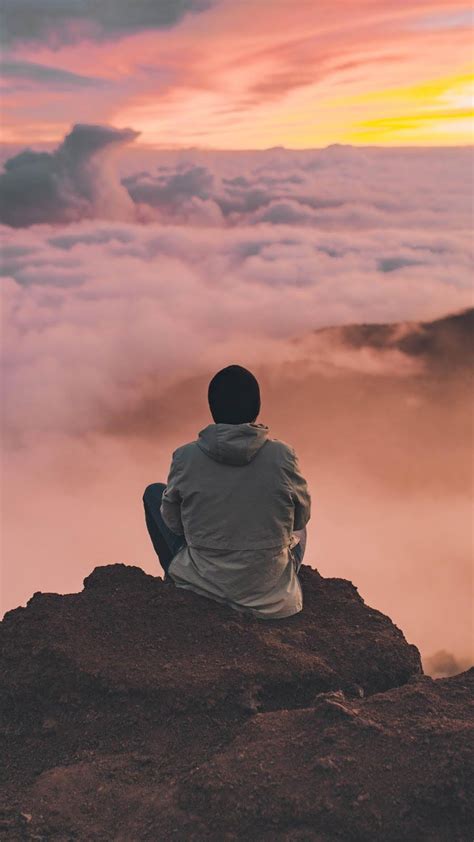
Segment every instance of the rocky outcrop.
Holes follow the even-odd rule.
[[[436,681],[422,674],[419,654],[387,616],[367,606],[349,581],[324,578],[307,566],[301,570],[306,607],[301,614],[279,621],[260,621],[146,575],[139,568],[116,565],[95,569],[78,595],[35,594],[26,607],[9,612],[1,625],[2,675],[1,699],[4,770],[0,839],[91,840],[283,840],[462,840],[472,825],[468,790],[470,768],[468,700],[472,696],[474,671]]]

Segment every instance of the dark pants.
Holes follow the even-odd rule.
[[[166,483],[154,483],[147,486],[143,495],[143,499],[146,523],[153,546],[158,556],[161,565],[166,574],[172,559],[178,551],[185,543],[184,536],[173,533],[165,523],[161,515],[160,510],[161,500],[163,492],[166,487]]]
[[[146,524],[152,543],[161,565],[166,574],[172,559],[181,547],[186,543],[183,535],[178,535],[172,532],[165,523],[160,512],[161,499],[166,483],[151,483],[145,490],[143,497]],[[306,528],[295,533],[300,539],[299,543],[290,550],[291,555],[296,572],[298,572],[302,562],[306,544]]]

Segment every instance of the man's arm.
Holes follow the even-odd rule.
[[[290,466],[289,475],[292,492],[291,494],[295,509],[294,516],[294,531],[302,530],[305,527],[311,516],[311,498],[306,481],[301,472],[297,455],[292,447],[290,450]]]
[[[165,523],[172,532],[179,535],[183,535],[184,531],[181,516],[181,504],[180,483],[181,473],[176,456],[176,450],[172,455],[172,459],[167,481],[167,484],[162,496],[160,511],[162,517]]]

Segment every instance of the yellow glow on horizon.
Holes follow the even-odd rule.
[[[349,79],[345,87],[346,95],[336,94],[331,81],[311,84],[296,90],[285,99],[265,100],[252,107],[246,107],[239,85],[230,95],[228,86],[223,90],[199,90],[182,88],[168,97],[145,98],[125,104],[123,108],[109,115],[107,121],[119,127],[130,126],[142,132],[136,146],[164,148],[191,148],[237,150],[263,149],[275,146],[284,146],[291,149],[322,148],[334,143],[359,145],[400,146],[435,146],[472,145],[474,141],[473,76],[464,66],[460,71],[440,78],[428,79],[409,85],[384,88],[380,79],[381,90],[355,90]],[[34,126],[36,144],[58,142],[71,128],[70,124],[47,123]],[[14,127],[3,126],[3,143],[31,145],[30,126],[26,121]]]
[[[381,91],[375,91],[354,95],[349,101],[351,105],[374,105],[378,103],[384,106],[384,114],[360,120],[354,125],[349,134],[350,142],[402,145],[404,140],[411,145],[417,142],[425,145],[438,144],[443,134],[443,144],[469,144],[474,142],[473,77],[471,73],[461,73],[452,76],[425,81],[409,86]]]
[[[219,91],[181,92],[180,96],[167,103],[146,101],[126,109],[117,116],[116,125],[132,125],[142,132],[140,144],[180,148],[191,147],[218,149],[262,149],[279,145],[294,149],[321,148],[333,143],[360,145],[470,145],[474,142],[473,121],[472,75],[465,71],[440,78],[427,80],[411,85],[364,92],[350,91],[344,96],[333,96],[330,88],[323,89],[316,82],[283,101],[263,102],[256,108],[244,109],[230,99],[224,101]]]
[[[360,93],[350,96],[351,103],[400,101],[406,103],[412,101],[416,103],[425,102],[434,103],[437,99],[442,100],[443,97],[454,97],[460,95],[466,96],[470,92],[472,97],[474,78],[474,72],[465,71],[445,77],[427,80],[413,85]],[[336,101],[343,102],[346,98],[340,97]]]

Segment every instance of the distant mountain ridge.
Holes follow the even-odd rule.
[[[432,366],[443,369],[470,368],[474,363],[474,308],[468,308],[459,312],[447,315],[431,321],[412,321],[388,323],[357,323],[334,327],[321,328],[313,332],[317,335],[338,337],[343,344],[356,349],[367,347],[379,350],[397,349],[408,356],[425,358]]]

